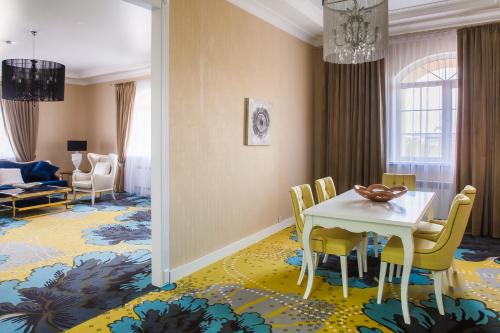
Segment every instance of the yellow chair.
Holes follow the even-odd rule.
[[[434,283],[434,287],[439,314],[444,315],[444,309],[442,297],[442,276],[450,267],[454,258],[454,254],[461,242],[469,219],[472,207],[471,201],[465,194],[457,194],[453,202],[449,212],[448,221],[445,225],[442,233],[436,242],[418,238],[414,238],[414,248],[413,267],[432,271]],[[377,303],[380,304],[382,300],[383,289],[386,271],[388,263],[403,265],[404,253],[402,243],[400,237],[391,237],[382,252]]]
[[[444,229],[444,227],[447,221],[445,220],[432,219],[428,222],[422,220],[418,225],[417,229],[414,233],[414,236],[420,238],[426,239],[432,241],[437,241],[441,233]],[[468,185],[459,193],[466,195],[471,201],[472,206],[475,200],[476,190],[473,186]]]
[[[411,191],[416,191],[416,175],[412,174],[384,173],[382,177],[382,184],[389,187],[400,186],[405,186]],[[379,236],[373,232],[374,236],[373,238],[374,250],[374,256],[378,258]],[[394,268],[391,264],[389,272],[389,278],[391,283],[392,279],[393,271]],[[399,276],[400,272],[400,267],[398,267],[397,276]]]
[[[336,196],[336,191],[334,183],[332,178],[330,177],[324,177],[326,178],[319,179],[315,181],[315,186],[318,202],[319,203],[323,202],[332,198]]]
[[[311,234],[311,248],[314,254],[314,263],[316,268],[318,260],[318,253],[336,255],[340,257],[343,292],[344,297],[348,297],[347,261],[347,257],[357,244],[357,256],[361,259],[361,244],[362,238],[361,234],[354,233],[338,228],[329,229],[323,228],[314,228]],[[315,205],[311,187],[307,184],[296,186],[291,188],[290,192],[298,240],[303,250],[302,239],[302,234],[304,226],[304,218],[303,211],[308,208]],[[303,257],[301,270],[297,284],[301,285],[307,266]],[[361,278],[363,275],[362,262],[358,259],[358,273]]]
[[[320,203],[330,199],[336,196],[336,189],[332,177],[326,177],[319,179],[315,180],[315,184],[316,194],[318,199],[318,203]],[[367,273],[367,260],[368,238],[366,237],[367,233],[362,233],[363,239],[362,249],[363,259],[363,271]],[[328,258],[328,254],[325,254],[323,258],[323,263],[326,263]]]
[[[388,173],[384,173],[382,177],[382,184],[389,187],[400,186],[405,186],[409,189],[408,190],[412,191],[416,190],[416,175],[412,174],[404,174]]]

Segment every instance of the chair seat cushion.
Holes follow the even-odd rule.
[[[404,254],[402,242],[399,237],[392,236],[387,243],[383,249],[381,256],[381,260],[390,263],[401,265],[403,265]],[[414,253],[413,266],[426,269],[422,266],[427,266],[425,262],[421,262],[424,260],[425,256],[420,255],[419,251],[432,249],[436,244],[436,242],[425,239],[414,237]]]
[[[362,235],[358,233],[354,233],[338,228],[329,229],[323,228],[317,228],[312,231],[311,236],[311,247],[314,252],[318,252],[340,256],[344,256],[350,253],[355,246],[361,241]]]
[[[73,182],[73,187],[77,188],[90,189],[92,188],[92,184],[90,180],[88,181],[77,181]]]
[[[417,237],[422,238],[436,242],[439,237],[444,227],[443,225],[429,222],[421,221],[418,225],[416,231],[415,229],[414,236]]]

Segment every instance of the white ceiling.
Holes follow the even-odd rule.
[[[0,60],[11,58],[32,58],[32,39],[29,30],[34,29],[39,31],[36,41],[36,58],[54,61],[65,64],[68,78],[85,79],[106,75],[134,71],[139,73],[149,70],[151,42],[151,15],[149,10],[121,0],[0,0]],[[16,42],[11,45],[5,44],[6,39]]]
[[[496,21],[500,20],[500,0],[389,0],[389,34],[394,35],[422,31],[440,29]],[[228,0],[228,1],[274,25],[307,42],[316,45],[321,45],[323,25],[322,6],[322,0]]]

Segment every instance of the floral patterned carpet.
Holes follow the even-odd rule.
[[[150,241],[150,199],[140,197],[121,195],[116,201],[110,200],[99,201],[92,207],[87,200],[78,201],[68,210],[56,208],[56,212],[44,211],[33,212],[41,215],[19,220],[15,220],[3,214],[0,218],[0,333],[35,332],[59,332],[75,326],[89,319],[156,289],[150,284],[151,262]]]
[[[160,290],[150,285],[150,212],[148,199],[135,197],[123,197],[116,201],[103,201],[93,207],[78,203],[68,212],[18,222],[7,218],[0,220],[0,332],[56,332],[68,329],[72,332],[110,332],[117,333],[140,332],[351,332],[370,333],[393,332],[461,332],[465,333],[500,332],[500,257],[500,240],[466,237],[454,256],[458,274],[453,276],[453,288],[445,281],[444,298],[446,316],[439,316],[428,271],[414,269],[411,276],[410,297],[411,326],[403,323],[399,298],[399,278],[386,284],[383,304],[376,305],[377,282],[379,263],[370,247],[368,274],[358,279],[355,255],[349,259],[349,299],[342,298],[339,259],[333,256],[318,268],[312,294],[308,302],[301,299],[306,285],[296,286],[302,258],[293,226]]]

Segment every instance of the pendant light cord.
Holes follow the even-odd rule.
[[[32,58],[34,61],[35,57],[35,45],[36,45],[35,43],[37,31],[35,30],[30,30],[31,35],[32,33],[33,39],[33,58]]]

